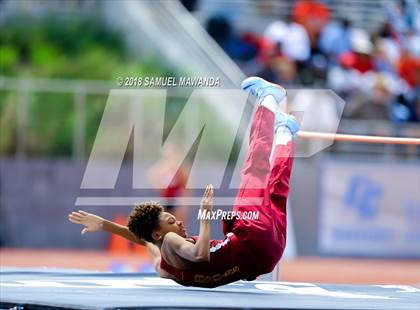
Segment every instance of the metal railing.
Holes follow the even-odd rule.
[[[31,79],[0,77],[0,91],[14,91],[18,93],[17,122],[16,149],[16,156],[21,159],[25,158],[26,153],[28,122],[29,92],[66,93],[72,94],[73,98],[73,103],[75,114],[75,123],[73,135],[73,158],[76,160],[84,158],[85,150],[85,114],[86,96],[90,94],[101,94],[106,95],[112,87],[113,83],[102,81],[70,80],[46,79]]]

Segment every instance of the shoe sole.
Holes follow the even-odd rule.
[[[292,118],[295,123],[296,123],[298,128],[296,132],[294,134],[292,133],[293,135],[297,134],[300,130],[300,126],[298,122],[297,121],[296,117],[291,114],[289,114],[282,112],[283,113],[287,115],[288,115],[288,117]],[[274,129],[275,133],[279,127],[283,125],[276,126],[277,120],[277,115],[278,111],[276,114]],[[288,127],[290,131],[292,130]]]
[[[244,82],[248,80],[248,79],[263,81],[265,83],[267,83],[274,87],[279,89],[285,92],[285,96],[287,96],[287,90],[283,87],[280,85],[273,83],[267,81],[259,77],[250,77],[246,79],[245,78]],[[244,88],[246,88],[250,86],[251,85],[253,84],[249,84],[249,85]]]

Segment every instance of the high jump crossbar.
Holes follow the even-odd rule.
[[[420,138],[403,138],[397,137],[375,136],[364,135],[342,134],[325,133],[319,132],[301,131],[297,134],[299,138],[308,139],[331,140],[335,141],[352,142],[372,143],[383,144],[391,144],[414,145],[420,145]]]

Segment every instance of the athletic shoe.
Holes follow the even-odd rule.
[[[276,133],[278,128],[282,126],[284,126],[288,128],[293,136],[297,136],[296,135],[300,128],[300,126],[296,119],[293,115],[287,114],[283,112],[278,111],[275,115],[274,133]]]
[[[257,77],[249,77],[244,80],[241,84],[242,89],[250,93],[254,96],[258,98],[260,103],[267,95],[272,95],[278,103],[284,99],[286,95],[286,90],[279,85],[271,83],[261,78]]]

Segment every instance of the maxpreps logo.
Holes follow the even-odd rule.
[[[172,171],[162,179],[162,188],[167,188],[181,165],[188,159],[189,167],[186,188],[190,190],[190,197],[184,197],[178,204],[187,205],[200,205],[203,188],[210,183],[218,190],[213,205],[225,206],[233,204],[241,173],[242,164],[247,151],[249,130],[255,108],[254,99],[248,100],[248,93],[238,89],[195,89],[186,96],[179,96],[177,92],[185,94],[186,88],[172,88],[170,89],[114,89],[110,91],[97,134],[83,177],[80,188],[82,193],[76,200],[76,206],[131,206],[140,200],[160,200],[157,189],[147,182],[147,172],[150,167],[157,163],[168,145],[175,145],[179,155],[171,166]],[[344,105],[343,101],[330,90],[289,90],[288,95],[288,103],[289,111],[302,111],[306,114],[301,120],[301,126],[305,130],[336,132]],[[124,190],[115,190],[128,146],[132,151],[132,164],[123,166],[132,170],[131,189],[124,185]],[[296,156],[308,157],[330,146],[332,141],[325,141],[299,152],[299,147]],[[322,105],[330,110],[339,111],[327,123]],[[309,95],[316,105],[302,106],[301,97]],[[177,105],[182,100],[181,109],[174,109]],[[328,129],[323,127],[328,123]]]
[[[235,211],[226,211],[221,209],[213,210],[209,212],[205,212],[204,210],[200,209],[197,216],[197,220],[241,220],[239,219],[246,220],[258,220],[259,218],[259,211],[239,211],[241,210]]]

